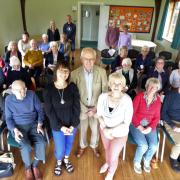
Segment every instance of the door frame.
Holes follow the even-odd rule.
[[[78,36],[77,41],[77,47],[80,48],[81,34],[81,22],[82,24],[81,19],[81,15],[82,11],[81,13],[82,5],[100,5],[98,6],[105,4],[101,2],[90,2],[80,1],[79,3],[78,1],[78,5],[77,20],[77,38]]]

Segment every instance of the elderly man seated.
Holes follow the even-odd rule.
[[[24,82],[20,80],[17,80],[12,83],[12,94],[6,97],[5,102],[5,114],[7,126],[11,132],[18,144],[19,142],[22,159],[25,165],[25,170],[26,180],[34,180],[34,178],[39,180],[42,179],[42,175],[38,168],[38,164],[39,160],[45,161],[45,145],[44,132],[42,127],[44,118],[44,115],[41,103],[38,98],[33,91],[27,90]],[[34,145],[34,149],[35,155],[34,160],[35,161],[31,162],[31,157],[30,153],[32,149],[32,145]]]
[[[164,125],[171,138],[172,138],[175,144],[172,148],[170,156],[170,162],[172,169],[178,172],[180,172],[180,87],[176,90],[170,92],[166,95],[164,100],[163,105],[161,116],[162,120],[164,121]]]

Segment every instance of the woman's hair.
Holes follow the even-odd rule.
[[[56,30],[56,25],[54,20],[51,20],[50,23],[50,27],[48,28],[52,29],[52,25],[51,24],[53,23]]]
[[[165,63],[165,57],[164,56],[160,56],[156,58],[155,60],[155,64],[159,61],[157,60],[161,60],[160,59],[164,61]]]
[[[132,66],[132,62],[130,58],[125,58],[124,60],[123,58],[122,65],[125,64]]]
[[[58,48],[58,43],[55,41],[51,41],[49,45],[51,49],[54,45],[55,46]]]
[[[62,60],[56,65],[56,66],[53,73],[53,78],[54,82],[57,81],[57,73],[58,69],[63,68],[64,69],[68,69],[70,73],[70,70],[71,70],[70,67],[69,62]],[[65,80],[69,83],[70,78],[70,74],[69,75],[69,76],[67,80]]]
[[[46,37],[47,39],[48,37],[48,35],[46,34],[42,34],[42,38]]]
[[[30,45],[32,48],[32,44],[33,42],[37,43],[35,39],[31,39],[30,41]]]
[[[19,59],[20,58],[15,57],[17,56],[12,56],[11,58],[10,56],[10,61],[9,65],[12,67],[15,65],[21,65],[21,63]]]
[[[12,45],[15,44],[16,44],[17,47],[17,45],[16,41],[10,41],[8,44],[7,50],[10,51],[11,51]]]
[[[120,47],[119,51],[119,55],[122,50],[126,50],[128,53],[128,49],[127,46],[124,46]]]
[[[154,78],[150,78],[146,81],[145,88],[147,90],[150,84],[153,84],[157,86],[157,90],[158,92],[161,88],[161,84],[159,80],[160,79]]]
[[[117,79],[121,81],[123,87],[127,86],[126,85],[126,81],[125,77],[121,74],[117,72],[115,72],[109,75],[108,86],[111,87],[111,86],[115,79],[116,81]]]
[[[147,46],[143,46],[141,49],[141,51],[147,50],[148,51],[151,49]]]

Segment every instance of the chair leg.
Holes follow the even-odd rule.
[[[4,144],[3,133],[2,133],[0,138],[1,140],[1,147],[4,152]]]
[[[48,145],[50,144],[49,136],[48,135],[47,130],[48,129],[44,128],[45,135]]]
[[[9,152],[10,150],[10,146],[7,142],[7,148]],[[8,131],[7,134],[7,138],[8,140],[9,133]]]
[[[159,152],[160,140],[160,133],[158,131],[158,145],[156,153],[156,158],[158,161],[159,156]]]
[[[163,132],[163,140],[162,144],[161,157],[160,161],[161,161],[162,163],[164,154],[165,146],[166,134]]]
[[[122,157],[123,161],[125,160],[126,150],[126,143],[123,148],[123,159]]]

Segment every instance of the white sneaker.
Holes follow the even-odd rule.
[[[105,176],[105,180],[113,180],[113,178],[114,174],[110,173],[107,173],[106,178]]]
[[[151,169],[150,164],[149,166],[145,165],[144,166],[143,168],[146,173],[150,173]]]
[[[108,170],[108,166],[109,167],[107,163],[106,163],[102,165],[99,172],[100,174],[104,173]]]
[[[138,174],[142,174],[142,170],[141,165],[137,165],[135,162],[134,167],[134,171]]]

